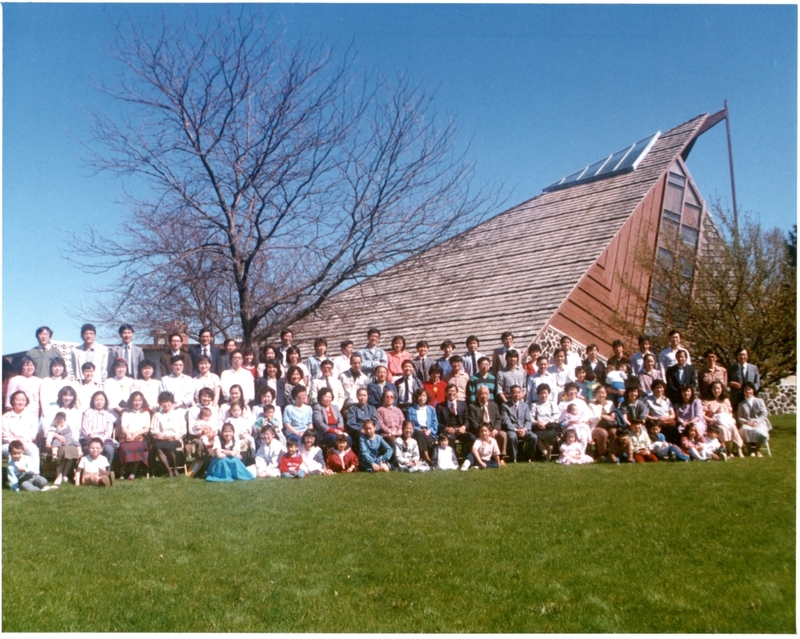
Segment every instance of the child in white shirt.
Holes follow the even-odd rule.
[[[395,439],[395,456],[398,470],[406,472],[426,472],[431,470],[429,465],[424,461],[420,460],[419,446],[417,442],[413,437],[414,427],[412,421],[404,420],[402,427],[402,436]]]
[[[260,431],[260,436],[261,444],[256,455],[255,463],[256,469],[256,477],[261,478],[271,477],[275,478],[280,477],[280,471],[278,466],[281,455],[286,451],[281,442],[275,438],[275,432],[273,427],[269,425],[263,425]]]
[[[301,469],[305,471],[306,475],[317,474],[323,474],[328,475],[334,472],[330,470],[325,465],[321,449],[316,446],[316,432],[310,428],[303,433],[302,440],[302,444],[300,448],[300,454],[303,460]]]
[[[91,438],[88,448],[89,454],[80,459],[78,466],[80,472],[80,484],[89,485],[112,487],[114,482],[114,473],[109,470],[109,462],[107,458],[101,454],[103,446],[103,441],[99,438]],[[76,485],[77,483],[77,473],[76,475]]]
[[[432,462],[434,470],[458,470],[458,463],[455,451],[449,444],[449,436],[445,433],[440,433],[437,437],[438,444],[434,451]]]
[[[605,384],[610,388],[609,392],[613,395],[612,399],[618,404],[622,401],[624,394],[627,379],[626,366],[624,363],[620,363],[617,371],[612,364],[607,364],[607,370]]]
[[[593,462],[593,458],[585,453],[574,429],[568,428],[565,432],[565,440],[560,446],[560,455],[557,461],[560,464],[584,464]]]
[[[234,428],[236,438],[240,443],[240,450],[244,457],[249,453],[255,453],[255,441],[251,433],[253,421],[251,417],[245,416],[241,404],[237,402],[230,405],[228,421]]]

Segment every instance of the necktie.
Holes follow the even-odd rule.
[[[457,414],[457,405],[455,401],[451,402],[451,407],[450,409],[454,416],[455,415]]]
[[[477,368],[476,357],[474,352],[471,353],[472,369],[472,374],[477,374]]]
[[[94,352],[92,347],[86,351],[86,361],[92,363],[93,363],[93,356]]]
[[[410,403],[409,382],[408,378],[406,377],[404,382],[405,386],[405,403]]]
[[[489,424],[490,422],[489,414],[488,409],[488,405],[484,404],[482,408],[482,419],[484,424]]]
[[[743,367],[740,363],[739,368],[739,379],[740,383],[744,383],[744,374]]]
[[[203,349],[203,355],[208,356],[210,356],[209,349],[209,347],[208,346],[204,346]]]
[[[329,389],[333,388],[331,387],[330,378],[326,377],[325,379],[326,383],[326,387]]]
[[[126,344],[125,346],[124,353],[124,358],[126,362],[127,366],[127,369],[130,374],[131,370],[130,363],[129,350],[130,346]]]

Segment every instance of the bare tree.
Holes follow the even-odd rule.
[[[71,249],[87,273],[116,272],[116,281],[100,293],[93,315],[102,323],[128,317],[144,328],[156,328],[166,320],[185,320],[194,336],[206,324],[249,345],[312,313],[328,296],[346,285],[419,252],[482,220],[492,194],[470,190],[472,171],[464,152],[456,152],[457,130],[452,119],[440,123],[429,95],[403,75],[391,80],[379,74],[359,73],[352,54],[318,50],[306,45],[289,46],[272,36],[259,13],[245,9],[239,16],[227,15],[209,27],[193,21],[174,29],[163,21],[156,36],[135,25],[121,31],[114,52],[124,71],[117,84],[102,89],[125,108],[125,118],[96,117],[96,138],[91,160],[94,167],[118,175],[126,185],[130,215],[113,240],[90,232],[74,238]]]
[[[698,252],[677,234],[660,238],[660,245],[668,250],[657,252],[657,258],[653,261],[653,248],[638,249],[640,267],[652,282],[649,292],[632,282],[623,282],[637,309],[647,309],[647,329],[656,339],[665,343],[668,332],[675,327],[681,330],[682,339],[697,355],[712,348],[726,366],[735,364],[735,351],[746,346],[750,352],[750,361],[759,367],[765,383],[773,382],[793,373],[796,363],[796,269],[792,257],[792,235],[787,236],[778,229],[766,230],[749,214],[740,215],[738,236],[734,234],[732,215],[716,203],[704,224],[704,240]],[[624,319],[620,315],[617,319],[619,330],[631,338],[642,330],[642,315]]]

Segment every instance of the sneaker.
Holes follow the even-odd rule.
[[[44,486],[41,490],[41,492],[58,489],[58,486],[52,485],[46,485],[48,486]]]
[[[461,471],[468,471],[471,465],[469,460],[464,460],[460,468]]]
[[[719,456],[722,461],[727,461],[728,457],[726,453],[725,452],[721,452],[720,451]]]

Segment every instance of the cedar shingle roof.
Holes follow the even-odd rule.
[[[388,345],[392,335],[403,334],[410,346],[419,339],[429,340],[434,354],[441,340],[454,339],[459,353],[467,334],[476,334],[486,346],[497,342],[502,331],[512,330],[517,344],[523,345],[534,339],[626,222],[644,197],[697,133],[707,117],[705,113],[661,135],[635,171],[538,195],[443,243],[371,277],[331,297],[313,315],[292,325],[298,343],[307,343],[319,335],[328,338],[331,354],[338,353],[338,341],[349,338],[360,348],[370,325],[382,330],[381,345]]]

